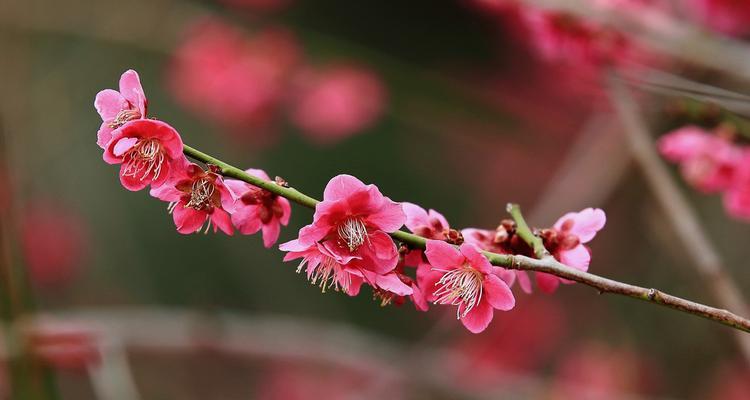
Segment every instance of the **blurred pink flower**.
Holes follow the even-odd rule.
[[[329,143],[337,141],[364,130],[375,122],[382,114],[386,100],[386,90],[380,78],[373,72],[363,67],[349,66],[334,66],[319,70],[309,70],[302,73],[296,78],[296,89],[291,97],[291,120],[313,139],[321,143]]]
[[[263,239],[266,248],[270,248],[278,239],[281,225],[287,226],[291,213],[291,206],[287,199],[242,181],[232,179],[228,179],[223,182],[233,193],[236,198],[232,215],[232,221],[235,227],[243,234],[253,234],[262,229]],[[265,171],[258,169],[247,169],[247,173],[267,181],[271,181]]]
[[[56,202],[37,202],[29,205],[21,220],[21,234],[23,254],[27,265],[30,279],[34,285],[46,288],[51,288],[67,285],[74,279],[81,267],[88,249],[89,242],[86,223],[78,214]]]
[[[127,70],[122,75],[119,82],[119,92],[111,89],[106,89],[99,92],[96,96],[94,104],[103,121],[97,136],[97,144],[104,149],[111,139],[112,131],[122,126],[129,121],[146,118],[147,112],[147,100],[140,82],[137,72],[133,70]]]
[[[663,157],[673,162],[679,163],[682,174],[686,181],[702,192],[710,193],[728,189],[734,181],[737,168],[744,154],[740,147],[735,145],[728,139],[695,126],[690,125],[672,131],[661,137],[657,144],[659,150]]]
[[[714,375],[711,389],[707,395],[702,398],[714,400],[747,400],[750,393],[750,369],[743,363],[727,364],[720,367]]]
[[[221,176],[211,170],[205,171],[198,165],[186,162],[182,167],[174,171],[170,181],[159,187],[151,190],[151,195],[164,201],[171,202],[169,209],[179,233],[188,234],[200,231],[205,226],[206,233],[213,223],[213,231],[221,230],[228,235],[233,235],[233,228],[230,214],[233,210],[235,199],[230,191],[224,184]]]
[[[735,218],[746,221],[750,221],[750,149],[743,148],[742,153],[742,157],[736,166],[733,172],[733,179],[723,196],[723,201],[724,207],[728,214]]]
[[[523,10],[522,15],[530,32],[532,43],[544,60],[549,61],[581,64],[585,66],[595,66],[617,62],[630,51],[630,44],[626,37],[617,31],[583,19],[565,13],[527,7]]]
[[[277,107],[287,91],[290,77],[300,58],[300,51],[296,41],[290,32],[282,29],[267,29],[249,37],[240,29],[216,19],[207,19],[190,26],[182,42],[175,51],[168,73],[170,88],[181,103],[198,114],[217,122],[236,134],[257,136],[250,138],[261,142],[269,138],[262,135],[277,111]]]
[[[456,311],[457,317],[468,330],[473,333],[481,333],[493,319],[494,309],[505,311],[512,309],[515,304],[515,299],[509,287],[505,282],[495,275],[494,270],[499,267],[493,267],[474,245],[464,244],[457,248],[443,241],[428,240],[425,254],[434,271],[440,272],[440,278],[431,286],[435,289],[428,289],[428,285],[422,286],[423,290],[433,290],[434,304],[458,306]]]
[[[597,343],[586,343],[572,350],[567,357],[563,359],[557,370],[557,374],[550,390],[550,399],[569,399],[594,400],[624,397],[628,395],[636,395],[650,389],[655,380],[656,370],[630,349],[623,349],[611,348],[605,345]]]
[[[38,321],[26,329],[26,337],[31,353],[47,366],[58,369],[86,372],[90,367],[97,366],[101,361],[101,356],[98,345],[96,333],[90,328],[76,324],[47,321]]]
[[[568,213],[561,217],[554,225],[553,229],[542,230],[541,235],[544,241],[544,245],[557,260],[566,265],[587,272],[591,257],[590,250],[584,244],[592,240],[599,230],[603,228],[606,222],[606,216],[603,210],[599,209],[588,208],[578,212]],[[556,290],[560,282],[569,283],[568,281],[546,273],[536,273],[537,283],[541,290],[550,293]]]
[[[173,170],[182,166],[186,163],[183,151],[183,143],[180,136],[176,130],[166,123],[150,119],[141,119],[126,124],[112,133],[111,139],[106,146],[103,157],[108,164],[121,164],[120,173],[120,181],[125,188],[132,191],[141,190],[150,184],[152,188],[157,188],[166,182]]]
[[[750,3],[745,0],[687,0],[683,3],[689,12],[696,21],[717,32],[732,36],[744,36],[750,34]]]
[[[505,231],[502,225],[495,231],[473,228],[466,228],[461,231],[466,243],[472,244],[483,250],[501,254],[511,254],[514,253],[507,248],[509,244],[505,242],[507,235],[507,231],[502,238],[501,233]],[[532,293],[532,288],[531,281],[526,271],[501,269],[497,273],[511,288],[516,281],[525,293]]]

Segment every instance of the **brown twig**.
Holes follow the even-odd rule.
[[[748,311],[746,304],[739,290],[732,281],[724,268],[723,263],[711,240],[704,231],[695,212],[670,175],[668,170],[657,154],[645,121],[641,115],[635,102],[622,81],[613,75],[609,81],[612,101],[620,117],[628,143],[634,158],[670,222],[689,257],[690,262],[699,274],[708,282],[712,295],[721,306],[746,315]],[[750,362],[750,336],[737,332],[736,339],[746,359]]]

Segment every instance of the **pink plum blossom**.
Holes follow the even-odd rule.
[[[232,215],[232,221],[235,227],[243,234],[250,235],[262,230],[265,248],[270,248],[278,239],[281,225],[287,226],[291,213],[291,206],[287,199],[242,181],[232,179],[228,179],[223,182],[233,193],[236,198]],[[258,169],[246,169],[247,173],[267,181],[271,181],[265,171]]]
[[[469,244],[464,244],[457,248],[443,241],[428,240],[425,254],[433,270],[440,273],[440,277],[433,285],[434,289],[429,289],[425,285],[422,290],[432,290],[433,303],[457,306],[456,316],[471,333],[481,333],[489,324],[493,318],[493,309],[507,311],[513,308],[515,304],[515,299],[508,285],[494,273],[495,267],[482,255],[476,246]]]
[[[450,230],[450,226],[448,222],[442,214],[432,209],[428,211],[415,204],[403,201],[402,206],[406,217],[405,226],[414,234],[428,239],[441,240],[447,239],[445,233]],[[410,249],[404,256],[405,262],[407,266],[416,267],[426,262],[423,255],[423,251],[419,249]]]
[[[547,61],[581,64],[585,66],[594,66],[613,62],[618,60],[630,51],[630,42],[619,32],[587,20],[581,19],[565,13],[529,7],[523,10],[522,16],[529,30],[532,42],[543,59]]]
[[[723,201],[724,207],[728,214],[735,218],[746,221],[750,221],[750,150],[745,147],[742,151],[742,159],[738,162],[733,175],[733,179],[723,196]]]
[[[370,259],[360,259],[349,256],[344,256],[337,250],[335,241],[329,240],[305,245],[300,239],[296,239],[280,245],[280,250],[288,252],[283,261],[289,261],[302,258],[302,262],[298,266],[297,272],[301,273],[304,268],[308,280],[314,285],[319,286],[324,293],[332,287],[336,292],[340,290],[351,296],[356,296],[359,292],[363,283],[367,282],[376,290],[380,290],[399,296],[407,296],[413,293],[411,287],[402,282],[396,273],[373,265]],[[393,245],[392,240],[386,235],[374,235],[371,240],[373,246],[386,247],[389,243]],[[306,230],[313,229],[310,224],[300,231],[301,238]],[[381,293],[381,298],[385,299],[385,295]]]
[[[500,237],[499,232],[503,231],[500,226],[497,231],[473,228],[466,228],[461,231],[466,243],[472,244],[483,250],[500,254],[512,254],[504,237]],[[525,293],[532,293],[532,288],[531,281],[527,272],[519,270],[514,270],[500,269],[497,273],[511,288],[516,281]]]
[[[357,291],[360,278],[375,287],[411,294],[411,289],[397,278],[391,275],[399,260],[398,250],[388,234],[399,229],[406,219],[401,205],[382,195],[375,185],[366,185],[353,176],[347,175],[339,175],[331,179],[325,189],[323,201],[316,206],[313,223],[301,229],[297,239],[282,245],[281,250],[295,252],[286,256],[291,259],[303,257],[303,264],[308,263],[308,277],[313,283],[321,282],[323,288],[339,285],[349,294]]]
[[[221,176],[211,170],[205,172],[199,165],[187,163],[175,172],[169,182],[151,191],[151,195],[165,201],[170,202],[169,209],[179,233],[188,234],[200,231],[204,226],[207,233],[212,224],[215,233],[219,229],[228,235],[233,235],[233,228],[230,214],[234,209],[235,199],[230,191],[224,184]]]
[[[568,213],[558,219],[553,228],[541,231],[545,246],[558,261],[570,267],[584,271],[588,270],[591,257],[590,249],[584,244],[591,241],[604,226],[606,222],[606,215],[602,209],[587,208],[579,212]],[[536,273],[537,284],[542,291],[550,293],[556,290],[560,282],[567,283],[568,281],[546,273]]]
[[[180,167],[186,162],[183,152],[183,143],[179,134],[174,128],[164,122],[150,119],[140,119],[129,123],[114,131],[104,151],[103,158],[108,164],[120,164],[120,181],[125,188],[132,191],[138,191],[149,185],[153,188],[157,188],[166,182],[171,175],[173,169]]]
[[[94,104],[103,121],[97,136],[97,144],[104,149],[111,139],[112,131],[133,120],[146,118],[147,112],[147,100],[140,82],[137,72],[133,70],[127,70],[121,76],[119,83],[119,92],[111,89],[106,89],[99,92],[96,96]]]
[[[21,232],[21,242],[25,262],[28,267],[29,276],[33,284],[42,288],[56,288],[69,285],[79,272],[85,260],[89,244],[86,224],[80,216],[72,210],[55,202],[36,201],[27,207],[22,219]]]
[[[300,74],[296,80],[296,91],[292,97],[291,120],[314,140],[323,143],[335,142],[365,129],[374,123],[381,115],[385,106],[386,91],[380,78],[373,72],[363,67],[342,65],[329,67],[321,70],[309,70]]]
[[[725,190],[733,183],[735,173],[740,162],[743,158],[743,151],[726,138],[712,133],[696,126],[689,125],[670,132],[660,138],[657,145],[660,153],[669,161],[679,163],[681,172],[685,180],[702,192],[710,193]]]
[[[732,36],[744,36],[750,34],[750,3],[744,0],[686,0],[684,3],[688,10],[696,21],[717,32]]]
[[[296,40],[290,32],[282,29],[270,28],[249,36],[239,28],[215,19],[206,19],[193,25],[188,29],[183,41],[176,50],[168,72],[170,87],[179,102],[199,115],[216,122],[233,133],[245,135],[252,133],[256,142],[268,141],[266,128],[274,118],[276,110],[286,93],[291,76],[300,59],[300,52]]]

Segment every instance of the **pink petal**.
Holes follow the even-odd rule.
[[[486,300],[482,300],[479,304],[470,311],[465,317],[461,318],[462,323],[471,333],[479,333],[486,329],[490,322],[492,321],[494,312],[492,307]]]
[[[559,285],[560,281],[556,276],[544,273],[538,273],[537,271],[536,276],[537,284],[540,290],[546,293],[554,293]]]
[[[496,276],[492,274],[486,276],[483,285],[484,292],[488,303],[493,307],[500,310],[505,311],[511,310],[515,305],[515,299],[511,290],[506,283]]]
[[[283,243],[278,246],[281,251],[292,252],[301,252],[310,249],[310,246],[302,243],[299,240],[296,239]]]
[[[492,274],[492,266],[489,261],[485,256],[481,254],[479,250],[476,246],[472,244],[465,243],[460,246],[459,250],[463,256],[464,256],[471,266],[484,274]]]
[[[261,228],[262,223],[258,215],[258,207],[256,206],[238,205],[235,210],[231,218],[234,225],[240,232],[241,234],[248,235],[257,233]]]
[[[145,117],[146,109],[146,98],[137,73],[133,70],[126,70],[121,76],[119,83],[120,94],[141,111],[142,117]]]
[[[190,234],[199,230],[204,224],[206,220],[206,213],[187,207],[182,203],[178,203],[173,210],[173,219],[176,225],[178,232],[182,234]]]
[[[412,294],[411,299],[414,304],[416,309],[424,312],[428,310],[429,306],[425,294],[420,287],[416,285],[412,285],[412,289],[413,293]]]
[[[577,236],[581,243],[586,243],[593,239],[597,232],[603,228],[606,222],[606,216],[603,210],[599,209],[588,208],[576,213],[569,213],[559,219],[555,225],[555,229],[560,230],[566,220],[571,219],[573,222],[572,226],[568,232]]]
[[[230,214],[223,210],[216,207],[211,215],[211,221],[214,225],[214,232],[219,229],[223,232],[228,235],[233,235],[233,226],[231,220]]]
[[[367,218],[368,222],[385,232],[394,232],[402,227],[406,219],[404,212],[401,205],[392,201],[386,197],[381,208]]]
[[[97,133],[97,144],[101,149],[106,149],[108,145],[112,138],[112,133],[113,129],[109,127],[108,122],[103,122],[100,127]]]
[[[446,218],[440,213],[434,210],[430,209],[428,213],[430,219],[429,223],[433,222],[431,220],[433,219],[438,220],[443,230],[450,229],[450,226]]]
[[[403,211],[406,217],[405,225],[409,230],[413,232],[420,227],[429,226],[429,222],[428,215],[427,211],[421,207],[415,204],[407,202],[401,203]]]
[[[560,252],[560,262],[566,265],[583,271],[587,271],[590,263],[591,256],[587,248],[584,245],[580,244],[572,249]]]
[[[126,167],[124,163],[123,165],[122,163],[119,176],[121,184],[129,191],[139,191],[143,189],[148,186],[151,181],[150,179],[142,179],[139,177],[127,176],[123,173]]]
[[[250,189],[249,185],[243,181],[238,180],[234,179],[225,179],[223,183],[229,189],[232,194],[234,198],[239,198]]]
[[[399,258],[398,251],[392,239],[388,235],[381,231],[377,231],[370,234],[366,243],[357,250],[362,255],[363,261],[363,267],[378,274],[385,274],[391,271],[396,267]]]
[[[282,212],[280,219],[280,223],[285,226],[287,226],[289,222],[291,214],[291,209],[290,202],[285,198],[280,197],[275,201],[281,206]]]
[[[436,269],[445,270],[450,270],[461,266],[467,261],[459,250],[446,242],[433,240],[428,240],[427,242],[425,254],[431,266]]]
[[[266,181],[271,181],[271,180],[265,171],[260,169],[254,169],[251,168],[244,171],[249,174],[262,179]]]
[[[362,190],[365,186],[360,180],[350,175],[342,174],[331,179],[324,190],[324,201],[341,199],[347,197],[358,190]]]
[[[516,271],[516,276],[518,283],[522,290],[524,292],[528,294],[532,293],[532,288],[531,281],[527,272],[525,271]]]
[[[117,91],[110,89],[106,89],[99,92],[96,96],[94,106],[104,122],[107,123],[114,119],[120,111],[127,108],[127,100]]]
[[[698,153],[703,150],[706,143],[712,136],[712,134],[697,126],[690,125],[672,131],[661,137],[657,142],[657,147],[662,156],[671,161],[678,162],[694,157]]]
[[[374,282],[376,286],[382,289],[396,294],[400,296],[405,296],[412,295],[413,291],[411,287],[402,282],[395,273],[391,273],[384,275],[376,275],[375,282]]]
[[[264,245],[266,248],[270,248],[277,241],[280,234],[280,223],[274,219],[268,224],[264,224],[262,227],[262,233]]]
[[[119,140],[115,144],[113,148],[113,154],[118,157],[120,157],[133,147],[138,141],[138,138],[125,137]]]

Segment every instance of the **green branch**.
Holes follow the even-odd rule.
[[[750,321],[729,311],[708,306],[665,293],[656,289],[636,286],[606,278],[567,266],[552,258],[544,247],[540,238],[534,235],[526,223],[517,204],[509,204],[508,211],[517,224],[517,233],[532,247],[537,258],[532,258],[520,255],[499,254],[485,251],[483,253],[493,265],[505,268],[541,273],[546,273],[592,287],[602,293],[613,293],[644,301],[705,318],[745,332],[750,332]],[[261,179],[247,173],[240,169],[184,144],[185,155],[198,161],[218,167],[221,174],[226,177],[238,179],[288,199],[297,204],[314,209],[319,201],[294,189]],[[390,234],[394,239],[415,248],[425,249],[427,239],[400,230]]]

